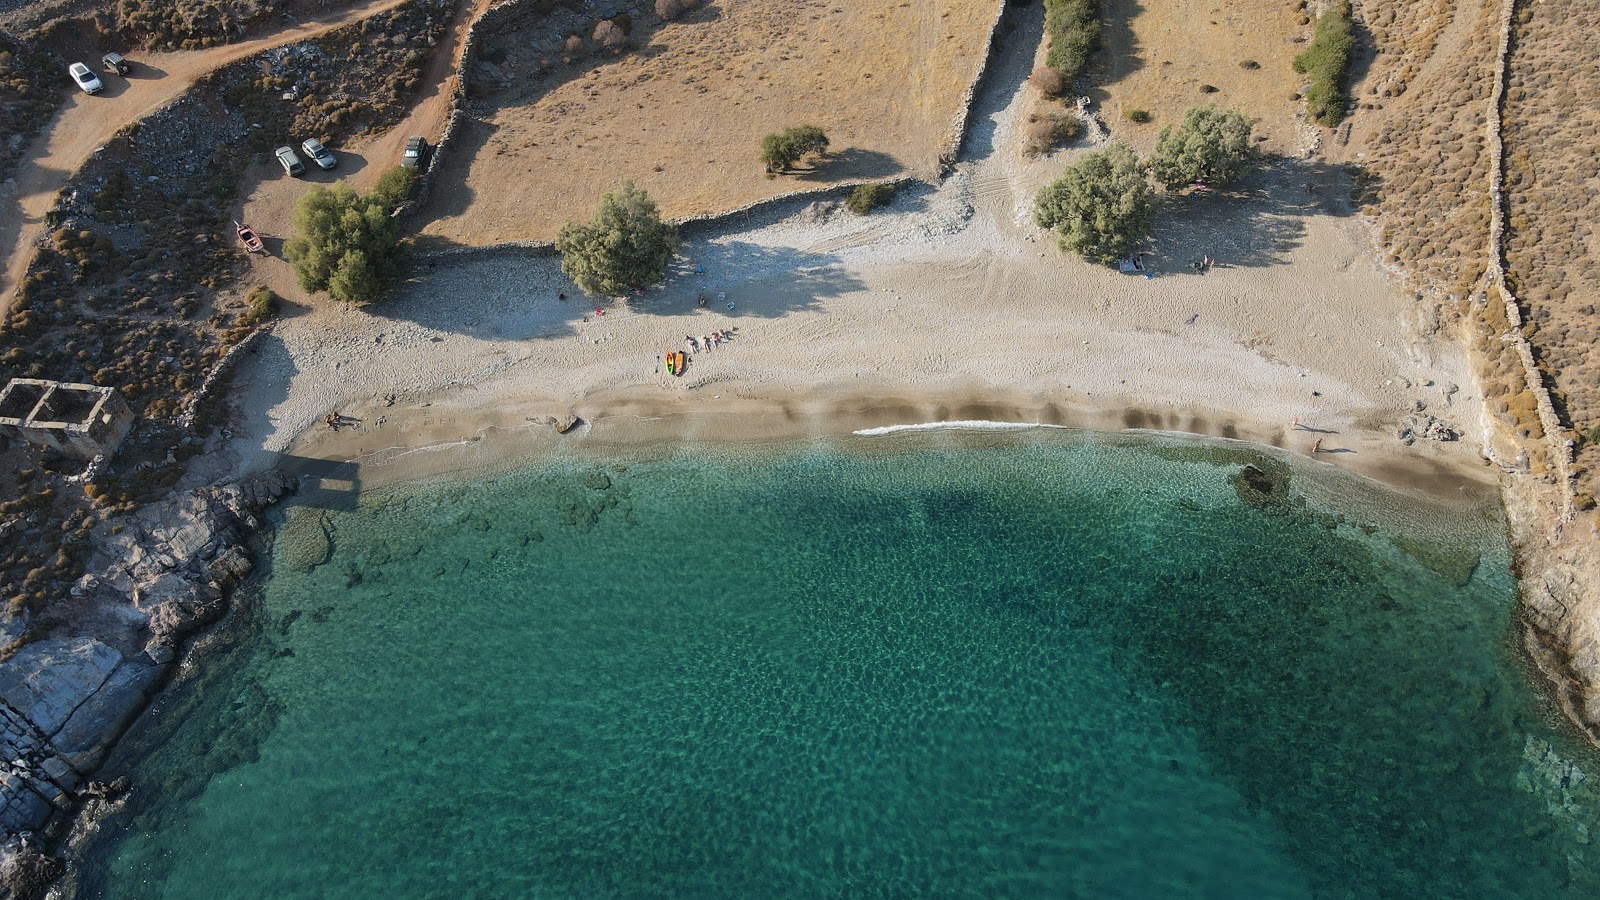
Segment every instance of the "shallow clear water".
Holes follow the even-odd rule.
[[[405,486],[364,495],[356,509],[327,513],[336,552],[312,572],[289,571],[286,549],[319,513],[297,511],[278,546],[278,564],[232,649],[207,660],[212,673],[146,717],[119,763],[138,773],[134,802],[106,827],[84,860],[84,894],[115,897],[804,896],[848,895],[1597,897],[1591,757],[1565,734],[1512,651],[1513,587],[1496,511],[1446,513],[1296,469],[1293,496],[1259,507],[1243,502],[1231,479],[1253,454],[1200,444],[1049,435],[1018,437],[873,439],[866,454],[811,447],[763,455],[705,450],[629,465],[565,462],[473,482]]]

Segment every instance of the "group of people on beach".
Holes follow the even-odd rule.
[[[352,427],[359,424],[362,420],[357,418],[341,414],[330,412],[323,418],[323,424],[331,430],[337,431],[341,427],[348,426]]]
[[[685,336],[685,351],[691,353],[698,353],[703,349],[707,351],[726,342],[731,339],[731,332],[717,330],[708,335],[698,337],[692,336]]]

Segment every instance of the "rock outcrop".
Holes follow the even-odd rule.
[[[88,612],[73,617],[79,631],[24,644],[0,666],[0,813],[0,827],[9,840],[43,828],[59,812],[73,809],[82,797],[94,793],[88,780],[135,716],[145,707],[151,690],[162,677],[186,635],[224,614],[226,592],[249,574],[254,564],[244,542],[261,524],[258,515],[293,486],[286,478],[275,473],[236,484],[199,489],[145,509],[106,537],[72,595]],[[0,868],[13,863],[25,844],[12,839],[0,855]]]

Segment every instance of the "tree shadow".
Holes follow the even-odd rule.
[[[1158,213],[1146,246],[1167,274],[1197,271],[1192,264],[1206,256],[1214,257],[1216,267],[1267,267],[1290,263],[1290,254],[1304,242],[1308,219],[1319,216],[1348,217],[1359,208],[1351,199],[1356,180],[1345,167],[1301,159],[1277,158],[1265,160],[1259,168],[1228,189],[1169,195]]]
[[[711,236],[684,244],[664,283],[624,298],[590,298],[560,271],[560,259],[548,250],[503,249],[461,259],[423,260],[391,297],[367,308],[374,316],[412,323],[434,331],[462,334],[486,340],[513,342],[568,338],[590,323],[600,325],[648,316],[714,315],[722,319],[775,318],[818,307],[823,299],[866,289],[860,280],[838,265],[837,255],[788,247],[771,247],[724,237]]]
[[[903,167],[891,154],[859,148],[850,148],[821,157],[815,165],[808,169],[792,171],[789,176],[801,181],[833,181],[888,178],[905,171]]]
[[[1100,13],[1101,33],[1101,46],[1091,59],[1085,71],[1085,78],[1090,84],[1087,92],[1097,108],[1101,108],[1109,97],[1108,87],[1114,85],[1145,67],[1146,62],[1142,54],[1143,50],[1131,27],[1132,20],[1146,9],[1138,0],[1102,0]]]
[[[1346,81],[1351,102],[1357,102],[1357,88],[1361,86],[1376,60],[1377,55],[1375,42],[1371,33],[1358,16],[1352,16],[1351,29],[1353,45],[1347,66]]]

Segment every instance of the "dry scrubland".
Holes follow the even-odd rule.
[[[49,120],[57,107],[61,94],[60,86],[53,76],[61,70],[52,55],[31,43],[0,33],[0,137],[0,182],[10,177],[21,158],[27,143]]]
[[[1330,155],[1362,165],[1358,195],[1365,211],[1376,220],[1381,248],[1390,264],[1402,265],[1438,308],[1440,324],[1456,326],[1476,351],[1488,409],[1503,430],[1520,438],[1534,472],[1546,472],[1550,463],[1537,441],[1544,437],[1533,392],[1523,377],[1513,346],[1499,339],[1509,327],[1502,300],[1496,295],[1471,302],[1487,267],[1491,206],[1488,190],[1490,167],[1486,134],[1488,105],[1498,58],[1500,3],[1496,0],[1420,0],[1373,0],[1356,4],[1355,14],[1377,52],[1369,57],[1358,54],[1352,64],[1362,78],[1351,90],[1357,113],[1348,125],[1335,132]],[[1496,448],[1503,459],[1514,459],[1519,448],[1507,445]]]
[[[1600,104],[1600,58],[1594,51],[1594,37],[1600,34],[1600,4],[1540,3],[1519,8],[1505,110],[1508,280],[1523,307],[1526,333],[1537,348],[1548,381],[1553,381],[1555,403],[1570,425],[1583,433],[1600,426],[1600,229]],[[1600,440],[1581,443],[1577,468],[1593,472],[1600,460]],[[1593,496],[1595,485],[1592,477],[1580,477],[1580,492]]]
[[[1465,298],[1485,271],[1490,209],[1487,191],[1489,164],[1485,143],[1486,114],[1498,46],[1497,22],[1500,5],[1496,0],[1373,0],[1356,5],[1356,18],[1379,50],[1352,95],[1361,111],[1353,120],[1346,157],[1367,167],[1364,199],[1379,221],[1381,243],[1391,262],[1405,261],[1407,268],[1441,296]]]
[[[1260,147],[1268,153],[1293,154],[1299,151],[1297,76],[1292,72],[1291,59],[1303,47],[1293,39],[1310,33],[1303,1],[1239,0],[1235,2],[1157,3],[1134,0],[1102,0],[1102,50],[1087,69],[1091,97],[1099,103],[1103,120],[1114,136],[1148,155],[1162,127],[1180,124],[1187,108],[1211,104],[1238,109],[1256,120],[1255,134],[1267,137]],[[1151,119],[1137,125],[1126,117],[1133,110],[1146,110]]]
[[[988,32],[1002,0],[859,0],[849,3],[783,0],[715,0],[663,25],[647,3],[627,13],[631,48],[613,56],[593,40],[598,23],[547,3],[515,29],[486,36],[473,77],[478,117],[443,158],[425,236],[463,246],[552,237],[562,220],[589,215],[602,191],[625,178],[648,190],[668,217],[720,212],[792,190],[846,180],[936,176],[966,93],[986,53]],[[820,125],[832,140],[832,159],[796,175],[767,179],[756,156],[761,135],[800,122]]]

